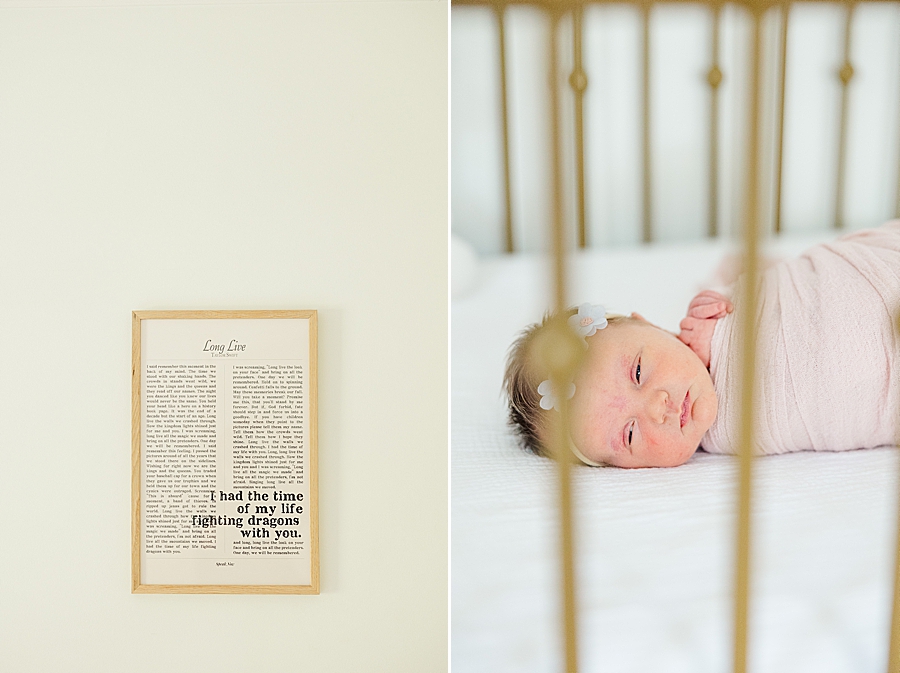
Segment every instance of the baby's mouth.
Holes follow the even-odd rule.
[[[680,427],[683,428],[687,422],[689,417],[690,409],[690,391],[688,390],[686,394],[682,404],[682,408],[680,420]]]

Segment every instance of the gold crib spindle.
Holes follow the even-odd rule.
[[[848,0],[846,7],[844,30],[843,53],[843,62],[838,74],[841,84],[841,103],[839,124],[838,147],[837,170],[835,196],[835,206],[834,229],[842,229],[844,225],[844,190],[845,176],[847,123],[848,109],[848,88],[854,72],[850,59],[852,23],[852,18],[855,7],[855,0]]]
[[[898,164],[896,182],[895,206],[894,211],[894,219],[900,219],[900,161]]]
[[[494,7],[498,30],[498,42],[500,79],[503,150],[505,210],[505,249],[508,254],[514,252],[514,244],[512,218],[511,180],[509,134],[506,54],[505,25],[505,2],[498,0]]]
[[[775,234],[780,234],[782,230],[782,203],[783,173],[783,150],[785,110],[786,75],[788,25],[790,10],[790,0],[786,0],[782,5],[780,78],[779,82],[780,88],[779,99],[778,130],[776,156],[775,177],[774,230]]]
[[[896,191],[895,198],[894,219],[900,219],[900,163],[899,161],[897,166],[896,185],[895,183]]]
[[[553,202],[552,223],[552,247],[554,267],[555,311],[556,316],[550,342],[551,354],[544,360],[550,363],[550,380],[562,407],[556,421],[553,436],[559,483],[560,551],[562,571],[563,619],[566,673],[577,673],[577,624],[576,620],[573,525],[572,517],[571,474],[572,454],[568,446],[568,401],[562,392],[574,376],[581,351],[576,338],[567,325],[565,315],[567,296],[565,240],[563,212],[563,197],[558,76],[558,37],[560,9],[552,5],[549,10],[550,17],[549,62],[549,84],[551,101],[552,193]]]
[[[758,265],[759,225],[759,117],[761,77],[761,20],[765,5],[760,2],[749,6],[753,18],[751,68],[752,85],[750,102],[746,205],[743,240],[745,284],[739,324],[743,351],[741,375],[741,403],[742,407],[739,461],[737,537],[736,546],[734,619],[734,673],[746,673],[747,663],[751,538],[751,506],[754,429],[753,415],[754,411],[756,352],[756,313]]]
[[[569,80],[575,99],[575,137],[576,147],[575,151],[576,165],[577,200],[578,232],[578,245],[582,248],[587,246],[586,225],[585,183],[584,129],[583,114],[584,93],[587,86],[587,77],[583,67],[583,6],[579,0],[573,7],[572,11],[573,43],[573,59],[574,65]]]
[[[650,135],[650,123],[651,119],[650,110],[651,95],[650,88],[650,38],[649,23],[652,0],[640,0],[642,28],[641,36],[642,44],[642,134],[641,138],[642,148],[643,207],[643,221],[642,226],[644,243],[652,242],[653,238],[652,219],[652,181]]]
[[[896,219],[900,219],[900,163],[898,163],[897,173],[896,180],[896,192],[895,199],[894,218]]]
[[[892,612],[891,618],[888,663],[887,669],[888,673],[900,673],[900,516],[898,516],[898,526],[895,553],[895,563]],[[900,314],[899,312],[894,323],[899,336],[900,334]],[[896,442],[900,447],[900,435]]]
[[[714,239],[718,234],[718,146],[719,130],[718,126],[719,108],[719,87],[723,78],[722,72],[719,66],[721,4],[715,2],[712,6],[712,65],[706,77],[710,87],[710,142],[709,165],[709,197],[708,236]]]

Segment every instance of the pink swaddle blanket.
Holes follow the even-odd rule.
[[[840,451],[897,443],[900,412],[900,341],[892,325],[900,309],[900,221],[890,222],[879,228],[853,233],[831,243],[815,246],[796,259],[781,262],[765,271],[761,278],[758,308],[757,388],[755,453],[770,454],[809,450]],[[741,295],[740,280],[735,291],[735,312],[718,322],[711,342],[711,374],[719,400],[718,416],[700,444],[705,450],[717,453],[737,453],[740,416],[740,354],[736,325]]]

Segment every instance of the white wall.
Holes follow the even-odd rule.
[[[423,672],[447,669],[447,3],[441,2],[217,3],[186,6],[158,3],[133,6],[124,0],[115,6],[0,6],[0,503],[0,669],[7,671],[196,671]],[[134,595],[130,594],[130,358],[132,309],[311,308],[319,309],[321,596],[260,596]]]

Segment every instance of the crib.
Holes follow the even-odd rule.
[[[817,211],[797,197],[799,150],[793,135],[809,131],[791,117],[803,90],[791,74],[792,39],[803,34],[804,3],[629,3],[454,0],[453,50],[467,45],[457,27],[490,26],[495,58],[482,64],[495,99],[492,134],[466,138],[453,121],[453,222],[483,253],[465,272],[474,278],[452,307],[452,520],[452,662],[454,671],[805,671],[900,671],[900,623],[897,616],[897,455],[894,447],[836,454],[794,454],[753,461],[747,449],[738,459],[699,454],[677,470],[599,470],[523,455],[505,425],[499,390],[504,352],[519,329],[548,309],[599,298],[612,310],[639,310],[664,328],[675,329],[691,296],[738,239],[748,273],[755,273],[762,245],[769,254],[790,256],[847,228],[873,226],[898,214],[898,55],[892,47],[876,55],[889,63],[875,80],[888,101],[876,154],[859,155],[860,139],[877,127],[854,102],[867,71],[856,57],[876,40],[860,28],[868,21],[891,36],[885,44],[898,44],[900,17],[894,5],[849,3],[830,5],[837,56],[833,77],[831,139],[810,153],[823,168]],[[684,9],[705,22],[704,117],[689,137],[702,140],[684,163],[695,192],[689,208],[665,204],[686,183],[669,184],[657,110],[662,103],[652,66],[660,18]],[[585,105],[595,79],[585,54],[610,11],[629,18],[635,55],[628,74],[635,89],[627,151],[607,143],[612,159],[631,154],[629,166],[597,168],[597,102]],[[509,89],[515,66],[508,57],[526,50],[509,45],[525,11],[543,32],[543,86],[531,85],[546,95],[544,154],[523,147],[522,119]],[[466,147],[490,148],[495,157],[494,173],[467,160]],[[607,191],[626,195],[617,206],[599,191],[618,174],[632,176]],[[745,41],[735,50],[735,22],[745,22]],[[745,376],[745,414],[748,419],[753,376]],[[746,350],[744,370],[753,372],[753,349]],[[454,107],[461,76],[454,72]],[[525,167],[537,157],[543,171]]]

